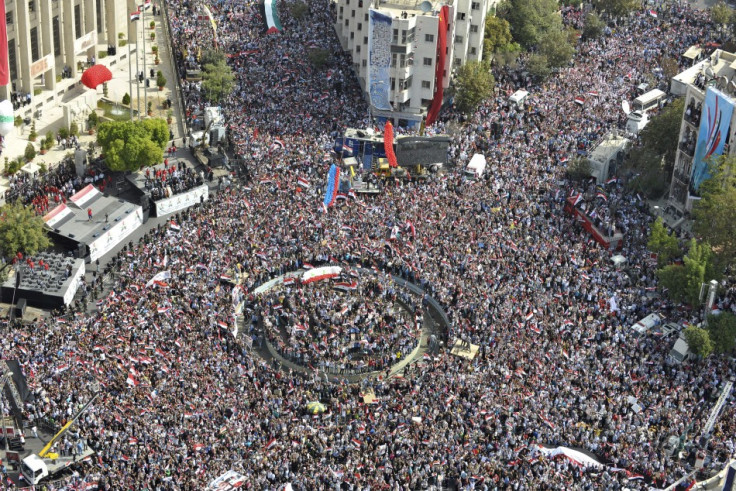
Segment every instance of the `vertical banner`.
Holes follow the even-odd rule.
[[[438,22],[438,35],[435,76],[435,91],[432,102],[428,111],[425,125],[428,126],[435,122],[442,106],[444,94],[443,83],[445,67],[447,46],[447,38],[449,10],[449,6],[443,6],[440,11]]]
[[[392,17],[370,8],[368,41],[369,51],[367,77],[367,84],[371,105],[377,109],[384,110],[391,110],[390,99],[390,73],[392,30]]]
[[[690,184],[690,193],[696,193],[703,181],[710,177],[708,166],[710,158],[721,155],[727,138],[734,107],[731,99],[720,91],[708,86],[706,93],[705,102],[703,106],[699,131],[692,169]]]
[[[9,84],[9,50],[7,38],[6,13],[4,0],[0,0],[0,86],[4,86]]]

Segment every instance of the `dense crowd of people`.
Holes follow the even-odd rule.
[[[116,284],[94,315],[49,319],[15,330],[0,341],[5,358],[19,358],[36,397],[27,419],[61,424],[98,390],[103,392],[78,425],[78,437],[97,451],[94,460],[79,465],[80,476],[104,489],[196,490],[230,469],[246,475],[248,489],[357,489],[427,489],[438,485],[468,489],[639,489],[665,486],[691,471],[704,425],[725,381],[735,376],[733,362],[721,357],[673,364],[665,358],[675,338],[635,337],[630,325],[655,310],[676,323],[700,321],[698,312],[682,310],[657,294],[654,267],[645,260],[649,217],[644,203],[625,194],[622,179],[606,186],[607,204],[588,198],[612,226],[625,231],[622,254],[630,260],[629,270],[614,267],[605,251],[562,209],[566,197],[586,190],[564,178],[565,162],[624,120],[618,108],[640,82],[659,72],[657,62],[716,31],[705,14],[677,4],[661,8],[656,19],[643,10],[599,39],[580,41],[573,63],[539,86],[523,75],[523,68],[497,68],[497,92],[460,126],[451,146],[451,169],[426,181],[387,182],[381,195],[350,197],[323,212],[321,190],[332,156],[330,133],[369,123],[359,87],[332,32],[333,14],[328,0],[310,1],[306,20],[295,20],[284,3],[277,4],[284,31],[266,36],[257,1],[237,0],[210,5],[218,29],[217,41],[229,54],[239,84],[224,108],[229,130],[252,178],[175,217],[117,255],[111,264]],[[479,347],[471,360],[444,353],[409,366],[400,377],[367,379],[356,386],[278,369],[251,348],[263,334],[257,308],[270,299],[250,293],[266,280],[307,265],[350,264],[395,274],[416,283],[444,307],[451,323],[445,341],[462,339]],[[196,52],[214,46],[213,32],[197,1],[166,1],[181,70],[196,67]],[[706,471],[720,468],[734,455],[734,404],[731,398],[706,446]],[[596,457],[602,466],[582,466],[564,457],[545,458],[539,447],[576,448]],[[245,296],[243,317],[234,316],[232,287],[219,278],[238,266]],[[464,180],[459,169],[477,151],[487,155],[488,170],[478,181]],[[326,69],[313,68],[305,54],[312,47],[324,47],[334,54]],[[188,90],[185,101],[193,115],[207,104],[202,91]],[[522,109],[509,104],[506,97],[522,86],[531,92]],[[317,417],[305,412],[307,402],[321,400],[328,412]],[[449,111],[431,131],[440,131],[460,117]],[[563,18],[574,26],[582,17],[578,10],[566,9]],[[671,437],[683,438],[680,448],[668,447]],[[581,107],[574,96],[593,93]],[[376,396],[371,404],[361,396],[369,391]],[[718,301],[725,308],[735,305],[726,297]],[[295,316],[304,307],[294,299]]]
[[[3,195],[6,202],[19,202],[28,206],[32,206],[37,213],[41,215],[46,213],[60,203],[65,203],[66,199],[86,185],[83,179],[79,178],[76,173],[73,161],[65,159],[44,174],[37,172],[32,173],[20,172],[9,176],[9,186]]]
[[[406,292],[402,292],[385,277],[381,279],[369,276],[363,280],[333,284],[325,282],[273,289],[260,296],[258,306],[263,330],[269,343],[281,356],[301,366],[328,373],[351,374],[385,370],[405,357],[417,346],[421,333],[421,317],[415,316],[414,298]]]
[[[204,175],[196,172],[193,168],[186,166],[183,161],[169,165],[168,158],[164,165],[151,171],[150,169],[146,169],[144,173],[144,186],[151,194],[152,199],[156,201],[171,197],[171,196],[185,192],[204,183]]]

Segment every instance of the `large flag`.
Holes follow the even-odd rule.
[[[368,45],[369,53],[368,57],[367,78],[366,84],[368,89],[370,103],[377,109],[386,110],[391,110],[390,97],[390,77],[392,30],[392,17],[375,9],[369,9]]]
[[[445,5],[440,10],[438,26],[436,55],[435,64],[435,89],[432,102],[428,110],[425,122],[425,126],[429,126],[435,122],[444,101],[444,93],[445,65],[447,53],[447,35],[450,13],[449,7]]]
[[[269,34],[279,32],[283,30],[278,14],[277,9],[276,0],[264,0],[262,5],[263,11],[263,17],[266,24],[267,31]]]
[[[328,207],[332,206],[336,198],[339,186],[339,181],[340,169],[334,164],[332,164],[329,171],[327,185],[323,202],[323,209],[326,211]]]
[[[0,86],[4,86],[9,84],[9,53],[7,37],[5,2],[3,0],[0,4],[0,80]]]

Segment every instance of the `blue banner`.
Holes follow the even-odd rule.
[[[373,145],[367,144],[364,148],[364,152],[362,158],[363,166],[363,170],[368,172],[372,169],[373,151]]]
[[[705,102],[703,106],[699,131],[692,169],[690,184],[690,192],[697,192],[702,182],[710,177],[708,165],[711,158],[722,155],[724,146],[727,139],[734,107],[731,99],[720,91],[708,86],[706,93]]]
[[[367,85],[371,104],[377,109],[386,110],[391,110],[390,97],[390,74],[392,31],[392,17],[370,8],[368,40],[369,51],[367,77]]]
[[[339,175],[339,171],[338,167],[334,164],[332,164],[328,173],[328,177],[324,200],[323,201],[324,208],[325,210],[334,203],[335,197],[337,193],[337,188]]]

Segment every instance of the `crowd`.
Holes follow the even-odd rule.
[[[185,192],[204,183],[204,176],[199,174],[191,167],[187,167],[183,161],[169,165],[168,158],[163,167],[154,170],[146,169],[144,185],[146,189],[150,191],[152,199],[156,201],[167,198],[171,196]]]
[[[41,215],[46,213],[60,203],[65,202],[67,198],[79,190],[85,185],[83,180],[76,175],[74,164],[70,159],[65,159],[44,174],[20,172],[9,176],[9,187],[4,196],[6,202],[13,202],[17,201],[23,204],[32,206],[37,213]]]
[[[329,373],[334,372],[342,374],[369,372],[384,370],[408,355],[417,346],[421,332],[421,317],[415,318],[414,301],[408,293],[399,294],[396,287],[387,280],[369,276],[367,280],[356,282],[355,290],[336,290],[330,282],[290,286],[270,290],[259,299],[256,323],[261,322],[268,342],[283,357],[301,366]]]
[[[113,258],[114,287],[94,315],[42,320],[33,326],[14,330],[0,341],[4,357],[20,359],[37,402],[27,408],[29,420],[61,423],[98,388],[103,392],[78,425],[79,437],[98,452],[94,460],[80,465],[80,474],[103,489],[159,490],[200,489],[230,468],[246,475],[248,489],[335,489],[426,489],[435,485],[480,489],[645,489],[665,486],[691,470],[703,427],[725,380],[735,377],[733,361],[718,357],[672,364],[665,358],[675,338],[633,337],[630,325],[655,310],[675,322],[698,322],[700,313],[682,309],[656,294],[657,279],[645,248],[649,220],[644,203],[625,194],[622,179],[606,186],[607,206],[591,200],[625,236],[622,253],[631,261],[630,271],[616,268],[605,251],[563,209],[565,197],[585,190],[564,178],[565,162],[622,121],[620,99],[630,99],[636,86],[658,72],[657,61],[716,32],[704,14],[678,4],[659,9],[657,19],[643,10],[599,40],[581,40],[573,63],[541,85],[533,85],[521,69],[497,68],[497,91],[454,134],[450,160],[459,168],[478,150],[488,155],[488,172],[478,181],[464,180],[456,169],[424,181],[388,182],[379,196],[341,199],[325,213],[321,209],[321,189],[331,157],[331,132],[368,123],[359,88],[332,33],[333,13],[327,0],[310,1],[306,20],[298,21],[278,2],[283,33],[265,35],[258,2],[237,0],[210,5],[218,29],[217,42],[228,52],[239,83],[224,108],[232,137],[253,178],[248,183],[219,192],[205,204],[181,213]],[[443,353],[409,366],[401,377],[367,379],[359,387],[277,369],[251,349],[250,341],[264,335],[255,310],[270,299],[250,293],[268,279],[306,265],[352,264],[393,273],[417,283],[444,307],[451,323],[446,341],[463,338],[480,348],[472,361]],[[196,1],[167,0],[181,71],[215,41]],[[734,454],[732,397],[706,447],[706,471],[720,467]],[[605,467],[583,467],[563,458],[543,458],[537,445],[574,447],[594,455]],[[246,315],[234,317],[231,287],[219,277],[238,265],[241,273]],[[305,53],[315,45],[334,53],[324,70],[311,66]],[[531,92],[523,108],[510,107],[506,97],[522,86]],[[195,89],[186,94],[187,107],[196,114],[207,102]],[[305,404],[318,399],[328,408],[322,416],[306,415]],[[681,461],[667,444],[672,436],[682,439],[687,459]],[[440,131],[458,116],[449,111],[432,131]],[[576,23],[580,12],[565,10],[565,22]],[[415,233],[391,233],[411,222]],[[369,389],[377,399],[369,404],[360,395]],[[574,96],[593,93],[581,107]],[[724,307],[733,305],[732,295],[718,299]],[[304,308],[294,299],[293,312]]]

